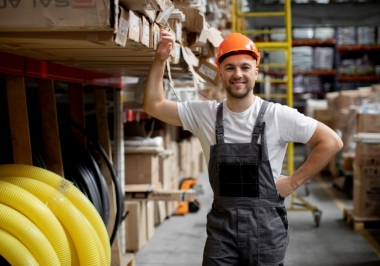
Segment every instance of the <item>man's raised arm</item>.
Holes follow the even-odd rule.
[[[166,61],[169,58],[171,50],[174,49],[174,41],[172,35],[168,32],[164,30],[161,30],[161,39],[158,44],[156,53],[147,78],[144,90],[143,108],[146,113],[166,123],[178,126],[183,126],[179,117],[177,104],[176,102],[165,99],[163,85],[163,77],[165,69]]]

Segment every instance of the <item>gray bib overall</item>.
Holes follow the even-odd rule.
[[[283,265],[285,254],[288,244],[288,223],[284,201],[279,196],[276,189],[268,156],[264,122],[263,118],[268,102],[264,101],[262,105],[253,131],[251,143],[224,143],[223,112],[223,104],[218,105],[216,124],[216,144],[210,147],[210,159],[208,168],[210,183],[214,193],[214,200],[211,211],[207,214],[207,239],[204,249],[203,266],[230,266]],[[261,135],[261,145],[257,143]]]

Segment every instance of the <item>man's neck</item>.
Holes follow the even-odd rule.
[[[236,113],[240,113],[246,111],[254,102],[256,98],[256,96],[252,94],[242,99],[233,98],[228,96],[227,94],[226,106],[232,111]]]

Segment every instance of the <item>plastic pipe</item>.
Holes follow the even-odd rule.
[[[106,261],[104,251],[98,247],[102,245],[101,244],[97,234],[84,215],[60,192],[48,185],[40,181],[23,177],[5,177],[0,180],[14,184],[28,191],[44,202],[57,217],[67,230],[72,238],[77,251],[78,257],[81,265],[106,265]]]
[[[17,186],[0,180],[0,203],[8,206],[21,213],[37,226],[46,237],[54,249],[62,266],[71,266],[71,258],[70,249],[66,234],[57,218],[45,204],[32,194],[25,190]]]
[[[13,164],[0,165],[0,177],[18,177],[22,176],[32,178],[43,182],[55,188],[65,195],[84,215],[92,225],[97,233],[101,241],[107,261],[106,265],[110,265],[111,261],[111,248],[108,236],[107,230],[98,212],[89,200],[84,196],[82,192],[64,178],[50,171],[29,165]]]
[[[36,260],[27,248],[16,238],[12,235],[6,231],[0,228],[0,254],[4,258],[12,265],[35,266],[39,266]]]
[[[59,266],[60,263],[56,254],[53,248],[50,243],[41,231],[30,220],[20,213],[13,209],[5,205],[0,203],[0,228],[5,230],[19,239],[32,254],[37,261],[40,265]]]
[[[63,224],[62,226],[66,234],[68,242],[69,242],[70,251],[71,257],[71,266],[80,266],[80,264],[76,248],[71,236],[70,237],[70,233],[67,230]]]

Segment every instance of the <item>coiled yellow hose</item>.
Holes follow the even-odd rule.
[[[57,218],[45,204],[32,194],[21,188],[8,182],[0,181],[0,203],[8,206],[21,213],[37,226],[46,237],[54,249],[62,266],[71,266],[71,260],[70,249],[66,234]]]
[[[26,177],[41,181],[42,182],[49,185],[64,194],[87,219],[92,225],[94,230],[97,234],[101,241],[102,247],[104,251],[106,260],[106,265],[110,265],[111,261],[111,248],[108,236],[107,230],[99,214],[91,202],[84,196],[82,192],[69,182],[60,176],[50,171],[40,168],[28,165],[12,164],[7,164],[5,165],[0,165],[0,178],[5,177]],[[98,265],[99,263],[92,265]]]
[[[0,228],[7,231],[13,235],[21,241],[32,254],[37,261],[40,265],[59,266],[60,263],[56,254],[53,248],[50,243],[44,235],[30,220],[20,213],[13,209],[3,204],[0,204]]]
[[[33,179],[22,177],[4,177],[0,180],[11,183],[28,191],[47,204],[49,208],[57,217],[67,230],[72,238],[77,252],[80,263],[80,265],[106,265],[106,260],[104,251],[101,247],[100,240],[92,226],[79,210],[75,207],[69,199],[52,187],[40,181]]]
[[[15,237],[6,231],[0,228],[0,254],[12,265],[35,266],[39,266],[36,260],[27,248]]]
[[[71,266],[80,266],[80,264],[76,248],[75,247],[74,243],[69,233],[63,224],[62,226],[66,234],[68,242],[69,242],[70,251],[71,255]]]

